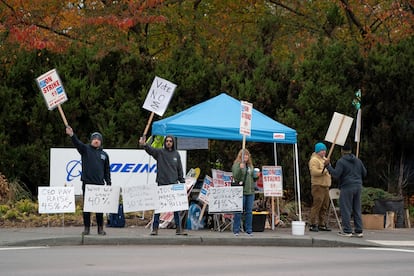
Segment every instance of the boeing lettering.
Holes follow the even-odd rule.
[[[149,163],[145,164],[137,163],[139,164],[131,163],[124,163],[126,164],[120,163],[112,163],[110,166],[111,173],[117,173],[115,172],[126,173],[137,173],[156,172],[156,164],[151,165],[151,167]]]

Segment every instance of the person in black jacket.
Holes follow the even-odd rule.
[[[342,157],[336,162],[336,166],[334,169],[330,164],[329,159],[325,160],[325,165],[331,176],[339,180],[340,197],[339,200],[342,220],[343,232],[339,232],[338,235],[346,237],[351,237],[353,236],[363,238],[363,231],[361,207],[361,197],[363,178],[367,176],[367,171],[362,161],[352,154],[350,144],[345,144],[341,150]],[[352,214],[353,217],[355,230],[353,234],[350,222]]]
[[[66,132],[71,138],[73,144],[77,149],[81,156],[82,170],[81,178],[83,195],[85,195],[85,184],[104,185],[111,185],[111,181],[109,157],[107,153],[102,148],[103,136],[98,132],[91,133],[90,144],[85,144],[80,141],[70,126],[66,126]],[[82,234],[86,235],[90,234],[91,215],[90,212],[83,212],[84,230]],[[96,213],[96,220],[98,228],[98,235],[106,235],[106,233],[103,229],[103,213]]]
[[[166,136],[163,148],[156,148],[152,147],[145,142],[146,138],[145,136],[140,138],[139,144],[145,148],[143,149],[157,161],[157,172],[156,181],[158,184],[158,186],[163,185],[167,185],[180,183],[184,183],[185,181],[183,174],[183,169],[180,155],[175,148],[174,137],[170,136]],[[182,229],[180,220],[179,211],[175,211],[174,214],[174,219],[176,226],[176,235],[188,235]],[[160,214],[154,214],[151,235],[158,235],[158,231]]]

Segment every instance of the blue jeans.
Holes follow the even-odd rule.
[[[152,225],[153,229],[158,229],[159,225],[159,221],[160,215],[159,213],[155,213],[153,217],[153,223]],[[174,219],[176,226],[177,229],[181,228],[180,223],[179,211],[175,211],[177,212],[174,212]]]
[[[252,212],[255,195],[251,194],[252,195],[243,195],[243,201],[244,221],[244,228],[246,233],[251,234],[252,232],[252,223],[253,217]],[[233,223],[233,233],[239,233],[241,224],[242,213],[236,213],[234,214]]]
[[[339,199],[341,216],[342,218],[342,222],[343,232],[348,233],[353,233],[350,222],[351,220],[351,215],[353,215],[354,225],[355,229],[355,233],[362,233],[363,231],[361,209],[361,199],[362,185],[349,185],[351,186],[340,187],[340,197]]]

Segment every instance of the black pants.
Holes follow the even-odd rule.
[[[91,213],[89,212],[83,212],[83,216],[84,226],[86,227],[90,227],[91,221]],[[96,221],[98,226],[103,226],[103,213],[96,213]]]
[[[91,213],[89,212],[83,212],[83,218],[84,226],[86,227],[90,227],[91,223]],[[96,222],[98,227],[101,226],[103,226],[103,213],[96,213]],[[83,183],[82,186],[83,196],[85,200],[85,183]]]

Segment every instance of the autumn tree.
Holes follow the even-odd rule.
[[[148,24],[165,22],[166,18],[157,12],[157,7],[163,4],[164,0],[130,1],[102,1],[80,0],[75,1],[47,0],[29,0],[25,1],[9,0],[0,0],[0,29],[3,45],[17,45],[21,48],[29,50],[36,49],[46,49],[59,52],[67,50],[73,44],[81,47],[100,46],[104,53],[114,49],[123,49],[129,51],[145,51]]]

